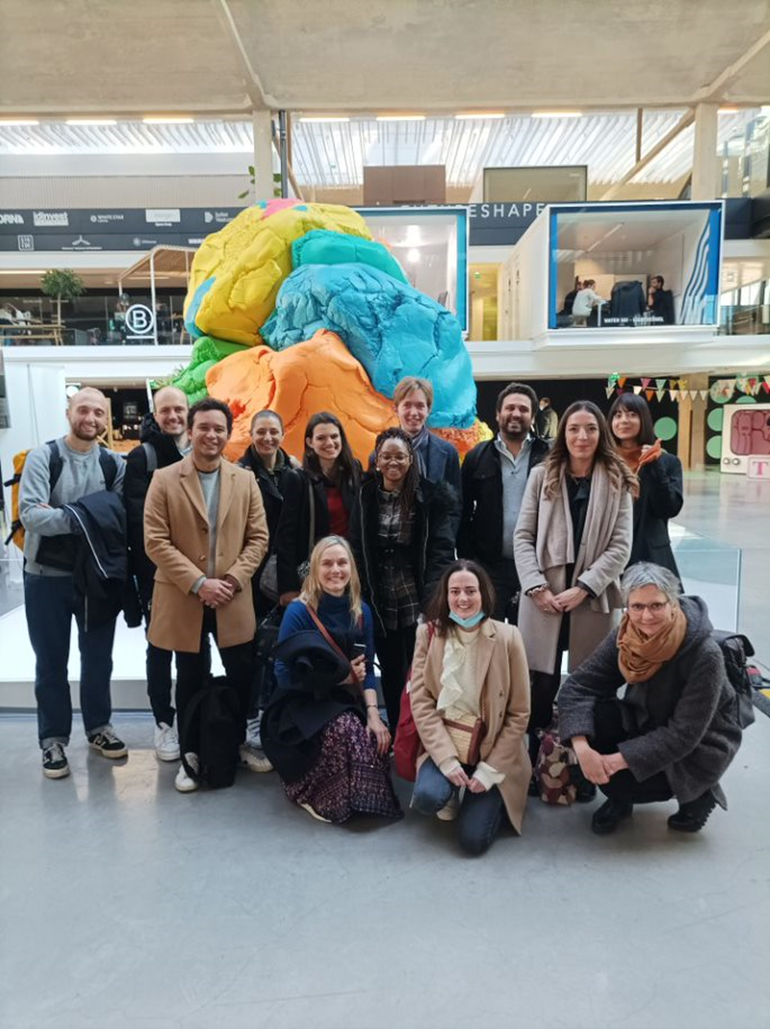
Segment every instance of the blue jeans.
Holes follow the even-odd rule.
[[[25,573],[24,578],[26,616],[30,640],[36,657],[35,688],[38,718],[38,733],[41,747],[54,742],[68,745],[72,726],[72,709],[68,672],[72,616],[76,618],[81,663],[80,704],[86,733],[91,734],[109,725],[111,716],[110,686],[112,670],[112,652],[116,618],[86,628],[83,596],[75,592],[72,576],[40,576]]]
[[[459,841],[463,850],[472,855],[481,855],[490,847],[501,826],[504,813],[503,799],[496,785],[487,791],[476,794],[467,789],[459,811],[458,820]],[[459,789],[446,778],[429,757],[419,769],[414,789],[411,806],[420,813],[431,816],[447,805]],[[466,772],[470,773],[472,769],[466,767]]]

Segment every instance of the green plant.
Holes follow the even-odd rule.
[[[44,295],[57,299],[57,324],[61,325],[61,307],[62,301],[69,301],[86,293],[84,282],[78,274],[70,270],[64,269],[46,271],[41,281],[41,290]]]
[[[281,192],[280,184],[281,182],[281,177],[280,173],[273,173],[273,189],[272,193],[273,197],[281,197]],[[251,186],[256,186],[255,173],[255,168],[252,164],[248,166],[249,180]],[[238,195],[237,199],[245,199],[249,194],[250,190],[247,189]]]

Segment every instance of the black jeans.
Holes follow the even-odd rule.
[[[531,711],[527,730],[529,734],[529,752],[531,761],[534,769],[539,748],[538,730],[548,728],[553,720],[553,706],[561,683],[561,667],[563,656],[563,650],[557,650],[554,672],[550,673],[535,671],[531,672]]]
[[[87,619],[84,597],[75,590],[73,576],[50,576],[34,575],[24,572],[25,609],[30,641],[36,656],[35,691],[37,704],[38,734],[41,746],[48,746],[52,742],[69,743],[72,721],[72,709],[68,669],[72,618],[76,619],[80,657],[80,704],[85,731],[88,735],[109,725],[111,717],[111,695],[112,653],[116,617],[95,625]]]
[[[476,794],[467,789],[458,814],[459,845],[469,854],[480,855],[489,849],[500,829],[504,813],[504,803],[497,785],[484,792]],[[428,757],[419,770],[415,784],[411,806],[422,814],[433,815],[448,804],[458,790]],[[466,774],[471,775],[474,769],[465,765]]]
[[[598,786],[609,799],[637,804],[666,801],[674,796],[664,772],[660,772],[642,781],[638,781],[629,769],[623,769],[612,776],[607,784]],[[596,703],[594,711],[594,735],[590,742],[594,750],[602,754],[617,753],[619,744],[630,737],[622,724],[621,706],[617,700],[611,700]]]
[[[412,661],[417,625],[386,631],[385,635],[375,634],[375,647],[380,666],[381,684],[390,731],[394,735],[398,722],[401,696]]]
[[[495,565],[479,562],[491,578],[495,591],[495,605],[493,619],[500,621],[505,621],[507,617],[515,624],[517,619],[517,612],[512,611],[511,602],[519,591],[520,585],[514,559],[502,559]]]
[[[157,726],[163,723],[170,726],[174,723],[175,711],[171,701],[172,687],[172,666],[173,652],[157,647],[147,640],[146,663],[147,693]],[[153,584],[152,580],[140,579],[138,583],[139,596],[146,629],[150,624]]]
[[[205,608],[204,613],[200,647],[197,653],[176,652],[177,674],[177,687],[176,694],[180,748],[184,754],[190,750],[185,739],[185,714],[190,701],[198,691],[204,687],[209,676],[210,658],[208,639],[209,634],[217,641],[216,614],[212,608]],[[224,648],[218,647],[229,685],[235,690],[239,697],[241,712],[241,743],[245,737],[246,720],[254,667],[254,640],[241,644]]]

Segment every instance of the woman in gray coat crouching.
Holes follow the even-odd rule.
[[[597,650],[570,675],[559,693],[559,727],[562,740],[570,739],[584,775],[599,786],[609,799],[593,814],[592,830],[599,835],[614,832],[620,821],[632,814],[634,804],[678,799],[680,809],[668,819],[669,828],[686,832],[700,831],[716,804],[727,808],[720,780],[739,748],[742,733],[736,719],[736,694],[727,676],[720,647],[711,635],[712,626],[703,599],[679,595],[679,580],[668,570],[645,561],[626,570],[621,585],[627,611],[619,628],[611,632]],[[627,683],[623,700],[615,695]]]

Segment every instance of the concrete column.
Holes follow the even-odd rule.
[[[698,396],[692,401],[690,461],[692,469],[700,470],[705,467],[707,401]],[[688,389],[693,390],[707,390],[709,386],[709,373],[688,374]]]
[[[714,200],[717,194],[717,177],[718,173],[717,156],[718,137],[717,132],[718,105],[703,103],[696,106],[695,114],[692,183],[691,194],[693,200]]]
[[[273,157],[271,112],[267,110],[253,110],[252,115],[254,146],[254,154],[253,163],[255,170],[255,200],[270,200],[273,196]]]

